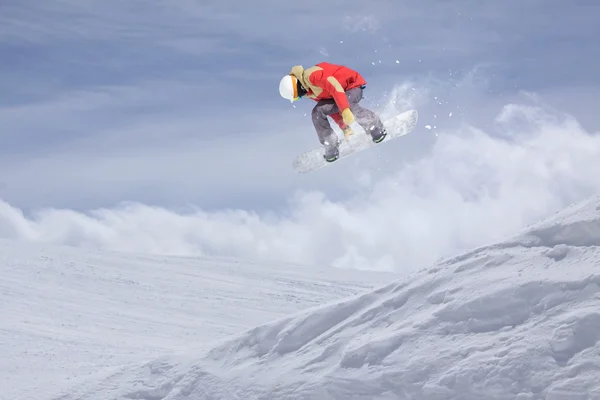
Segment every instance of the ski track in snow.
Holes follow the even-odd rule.
[[[290,265],[260,265],[232,260],[176,258],[120,254],[0,240],[0,400],[29,400],[50,399],[63,389],[87,380],[93,380],[133,362],[144,362],[165,354],[195,352],[212,347],[210,343],[300,310],[366,291],[389,281],[398,275]]]
[[[467,252],[374,290],[303,310],[227,338],[208,351],[164,356],[148,362],[107,372],[101,380],[74,387],[54,400],[146,399],[150,400],[255,399],[375,399],[464,400],[499,399],[600,400],[600,197],[573,206],[526,230],[515,239]]]

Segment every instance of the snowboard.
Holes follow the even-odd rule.
[[[349,156],[365,150],[373,146],[379,145],[412,132],[416,126],[418,119],[418,112],[413,109],[399,114],[382,122],[387,130],[387,135],[385,139],[378,143],[373,142],[370,136],[362,131],[356,132],[347,140],[342,140],[339,149],[339,158],[333,162],[328,162],[323,158],[324,151],[323,147],[312,149],[300,154],[293,162],[293,167],[296,172],[303,174],[311,172],[336,163]]]

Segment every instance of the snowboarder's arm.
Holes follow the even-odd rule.
[[[344,129],[343,125],[347,124],[348,125],[354,123],[354,117],[351,111],[347,96],[343,87],[337,79],[332,75],[327,75],[323,72],[319,73],[313,73],[308,78],[311,84],[319,87],[331,95],[340,111],[341,117],[343,120],[343,124],[341,124],[337,121],[341,128]]]
[[[342,86],[338,80],[332,75],[326,75],[323,73],[312,73],[309,78],[312,84],[321,88],[332,96],[336,104],[341,112],[348,108],[349,110],[349,103],[345,92]]]
[[[341,113],[336,113],[329,116],[334,120],[334,121],[342,130],[346,128],[347,126],[347,125],[343,120]]]

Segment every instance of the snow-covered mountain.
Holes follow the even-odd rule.
[[[131,362],[139,362],[177,351],[198,353],[200,349],[212,347],[211,342],[295,312],[372,289],[398,277],[393,274],[307,267],[300,265],[260,265],[232,260],[152,257],[84,250],[72,248],[0,240],[0,400],[33,400],[50,399],[62,389],[75,385],[82,379],[93,379]]]
[[[449,400],[514,399],[583,400],[600,399],[600,198],[595,197],[565,210],[531,227],[514,239],[461,254],[365,293],[355,294],[282,317],[227,338],[209,350],[188,350],[140,364],[107,371],[101,379],[74,386],[57,400],[143,399],[148,400],[261,399],[388,399]],[[173,317],[166,325],[174,324],[178,319]],[[178,282],[175,276],[169,282]]]

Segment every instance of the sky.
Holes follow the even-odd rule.
[[[466,0],[363,1],[243,2],[228,0],[121,1],[111,0],[4,0],[0,6],[0,213],[0,236],[125,251],[143,251],[185,255],[221,255],[370,269],[407,270],[461,250],[512,234],[527,224],[579,198],[596,192],[600,183],[600,145],[597,110],[600,81],[599,4],[595,1],[544,0],[489,2]],[[291,166],[295,155],[319,145],[309,117],[314,102],[307,100],[292,104],[278,96],[278,82],[295,64],[310,66],[322,61],[346,65],[360,72],[368,82],[363,103],[385,118],[414,107],[420,112],[419,126],[407,137],[365,152],[309,175],[296,175]],[[497,224],[481,224],[485,216]]]

